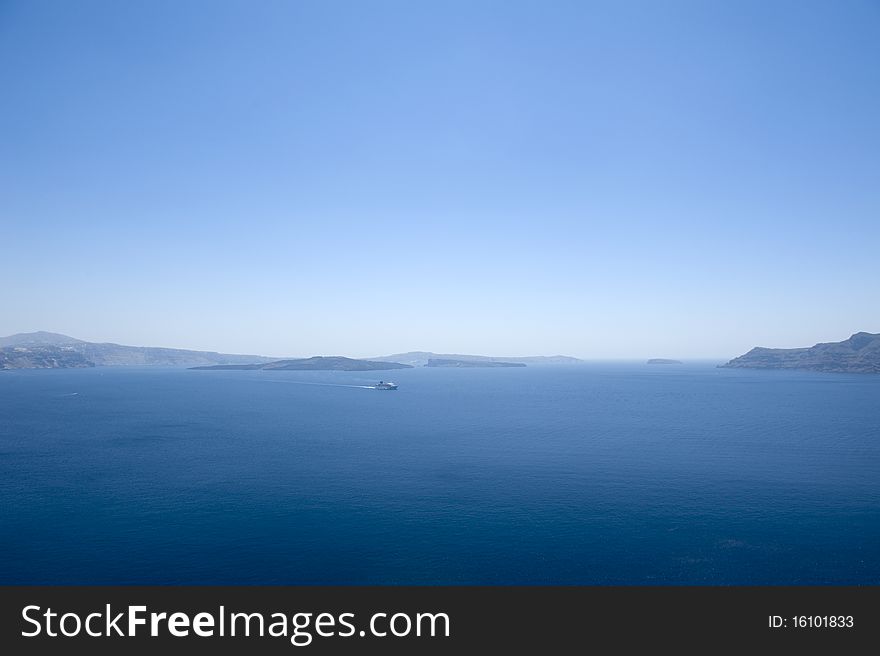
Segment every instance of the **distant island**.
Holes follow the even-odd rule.
[[[494,357],[490,356],[454,354],[440,354],[422,351],[414,351],[392,355],[372,357],[371,360],[380,361],[390,361],[404,363],[417,367],[428,366],[429,360],[445,360],[461,362],[467,362],[512,363],[516,366],[523,365],[561,365],[580,364],[584,361],[577,358],[559,355],[553,356]],[[488,366],[500,366],[497,364]]]
[[[880,373],[880,334],[857,332],[848,339],[840,342],[820,343],[811,347],[784,349],[757,347],[721,366],[725,368],[793,369],[840,373]]]
[[[67,346],[62,347],[47,345],[34,345],[29,347],[15,346],[0,348],[0,369],[11,369],[34,368],[46,369],[63,368],[85,368],[94,367],[95,363],[85,358],[83,354]]]
[[[678,360],[673,359],[657,358],[652,358],[647,361],[647,364],[652,365],[679,365],[683,363]]]
[[[355,359],[338,356],[316,356],[311,358],[278,360],[265,363],[259,363],[244,365],[238,365],[232,364],[189,367],[195,370],[297,370],[330,371],[368,371],[412,368],[412,365],[390,362],[384,362]]]
[[[464,360],[450,359],[430,358],[424,366],[429,367],[473,368],[480,367],[526,367],[527,365],[521,362],[515,362],[488,360]]]
[[[89,342],[58,333],[40,331],[0,337],[0,370],[27,369],[84,368],[100,366],[154,366],[187,367],[193,369],[244,369],[367,371],[416,367],[506,367],[510,366],[579,364],[582,360],[566,356],[495,357],[474,355],[439,354],[421,351],[363,359],[355,359],[338,356],[317,356],[309,358],[284,358],[235,354],[171,348],[130,346],[113,343]]]
[[[225,354],[214,352],[154,347],[141,347],[127,346],[111,343],[98,343],[83,341],[59,333],[42,332],[22,333],[0,338],[0,369],[41,368],[70,368],[104,366],[186,366],[217,364],[239,364],[270,361],[272,359],[259,356]]]

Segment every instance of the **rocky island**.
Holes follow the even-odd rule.
[[[784,349],[757,347],[721,366],[725,368],[793,369],[840,373],[880,373],[880,334],[857,332],[848,339],[840,342],[820,343],[811,347]]]
[[[214,352],[156,347],[143,347],[129,346],[112,343],[95,343],[74,338],[61,334],[41,331],[30,333],[22,333],[0,338],[0,369],[43,368],[63,368],[105,366],[184,366],[267,362],[272,359],[259,356],[226,354]]]
[[[215,365],[190,367],[190,369],[201,370],[302,370],[325,371],[370,371],[413,368],[411,365],[391,362],[384,362],[354,359],[340,356],[316,356],[310,358],[278,360],[265,363],[258,363],[242,365],[234,364]]]
[[[64,347],[48,345],[34,345],[30,346],[20,346],[0,347],[0,369],[38,369],[71,368],[86,368],[95,366],[94,362],[89,360],[81,353],[69,347]]]

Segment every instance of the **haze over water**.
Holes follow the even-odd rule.
[[[120,368],[0,372],[0,583],[476,584],[878,584],[880,575],[880,378],[872,376],[716,369],[713,362],[663,367],[623,363],[513,369],[417,369],[375,373],[226,371]],[[363,389],[381,377],[401,383],[397,393]]]

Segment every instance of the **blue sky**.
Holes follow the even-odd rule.
[[[45,329],[93,340],[281,355],[339,354],[365,356],[415,349],[504,355],[565,353],[585,357],[732,357],[755,345],[786,347],[842,339],[859,330],[880,331],[880,4],[869,0],[836,2],[94,2],[0,1],[0,220],[2,295],[0,334]]]

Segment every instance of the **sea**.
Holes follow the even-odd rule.
[[[714,361],[664,365],[609,362],[580,365],[515,368],[419,368],[387,372],[211,371],[137,367],[0,371],[0,584],[254,584],[731,585],[880,584],[880,376],[716,368]],[[371,390],[381,377],[399,383],[398,391]]]

